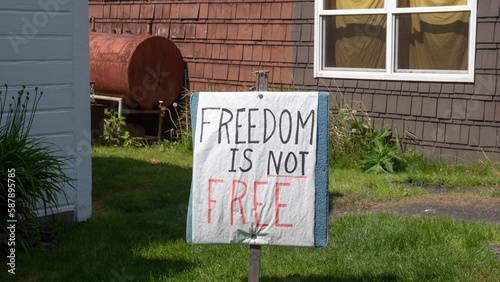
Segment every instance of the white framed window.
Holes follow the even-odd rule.
[[[314,71],[315,77],[390,80],[462,82],[473,82],[476,43],[477,1],[473,0],[316,0],[315,5]]]

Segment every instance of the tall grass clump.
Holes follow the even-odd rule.
[[[40,224],[36,211],[42,205],[46,215],[48,210],[58,206],[58,195],[66,195],[63,188],[67,185],[72,187],[72,179],[65,174],[67,158],[55,156],[58,152],[53,145],[40,138],[32,138],[28,136],[33,124],[37,107],[43,94],[36,87],[32,105],[30,105],[31,94],[25,91],[25,86],[19,91],[17,97],[11,96],[12,102],[6,107],[9,98],[7,84],[4,96],[0,90],[0,163],[2,167],[0,171],[0,219],[2,226],[0,230],[1,244],[1,251],[3,255],[12,245],[7,244],[9,234],[5,223],[9,220],[17,220],[16,227],[16,245],[28,250],[32,248],[33,238],[38,237]]]
[[[193,93],[194,92],[185,91],[181,98],[165,110],[165,114],[170,120],[173,126],[168,132],[170,137],[169,139],[164,140],[160,143],[160,147],[164,150],[173,145],[180,146],[186,150],[190,151],[194,150],[193,149],[191,122],[191,110],[190,99]]]
[[[388,125],[377,127],[369,116],[366,111],[354,109],[346,103],[342,104],[336,103],[330,114],[330,159],[331,165],[343,168],[358,168],[367,173],[380,173],[400,171],[404,170],[412,163],[422,158],[422,154],[417,154],[412,150],[408,150],[402,140],[404,135],[415,136],[409,132],[405,131],[401,135],[394,126],[394,133]]]

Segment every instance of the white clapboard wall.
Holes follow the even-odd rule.
[[[82,221],[91,217],[91,159],[90,136],[89,69],[88,19],[88,2],[77,0],[1,0],[0,5],[0,90],[4,91],[3,83],[9,85],[9,94],[16,94],[23,84],[33,94],[35,85],[44,93],[37,112],[31,133],[32,137],[41,137],[56,145],[63,155],[74,157],[72,163],[68,165],[68,175],[75,179],[73,189],[66,187],[68,201],[63,197],[59,198],[60,208],[53,213],[75,211],[75,220]],[[39,214],[43,216],[43,210],[39,210]]]

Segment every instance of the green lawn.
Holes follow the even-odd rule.
[[[493,197],[500,198],[500,163],[491,161],[487,162],[477,162],[466,164],[451,164],[436,162],[423,161],[417,164],[409,171],[390,174],[366,174],[354,169],[340,169],[334,168],[330,170],[330,190],[334,192],[342,194],[341,198],[336,200],[338,204],[360,204],[371,201],[382,201],[390,199],[398,199],[408,197],[421,195],[430,192],[417,187],[431,185],[437,188],[438,187],[445,191],[459,188],[462,193],[470,193],[481,194]]]
[[[248,265],[248,246],[192,246],[185,242],[185,227],[191,177],[191,153],[181,149],[170,148],[163,152],[156,147],[148,148],[97,147],[93,149],[93,217],[86,223],[59,223],[53,226],[58,246],[50,251],[36,251],[30,254],[17,253],[16,276],[9,275],[3,262],[0,281],[246,281]],[[430,219],[402,218],[384,214],[372,215],[348,216],[330,222],[330,235],[328,247],[321,248],[262,247],[261,262],[261,281],[500,281],[500,258],[489,248],[489,244],[500,244],[500,227],[479,223],[460,222],[449,219]],[[425,191],[409,191],[398,183],[406,181],[440,184],[451,186],[460,183],[470,185],[494,185],[498,179],[475,172],[464,174],[472,177],[465,183],[460,175],[462,168],[444,168],[428,171],[389,175],[365,175],[356,171],[336,169],[331,172],[331,190],[353,195],[353,199],[380,199],[411,196]]]

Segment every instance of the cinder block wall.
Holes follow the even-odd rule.
[[[498,94],[500,67],[500,0],[479,0],[475,83],[443,83],[333,79],[314,79],[313,74],[313,50],[314,0],[246,0],[238,1],[224,0],[210,1],[204,0],[158,1],[90,1],[89,3],[89,15],[96,17],[96,32],[129,32],[135,34],[146,34],[146,24],[148,20],[153,20],[153,34],[167,37],[177,44],[187,64],[190,90],[247,91],[254,81],[253,71],[264,69],[270,70],[270,81],[275,89],[291,85],[300,90],[330,91],[337,101],[346,101],[355,108],[362,104],[378,122],[396,126],[400,132],[408,130],[420,138],[420,146],[413,146],[431,156],[445,156],[453,160],[474,159],[482,156],[484,152],[499,158],[500,134],[500,98]]]

